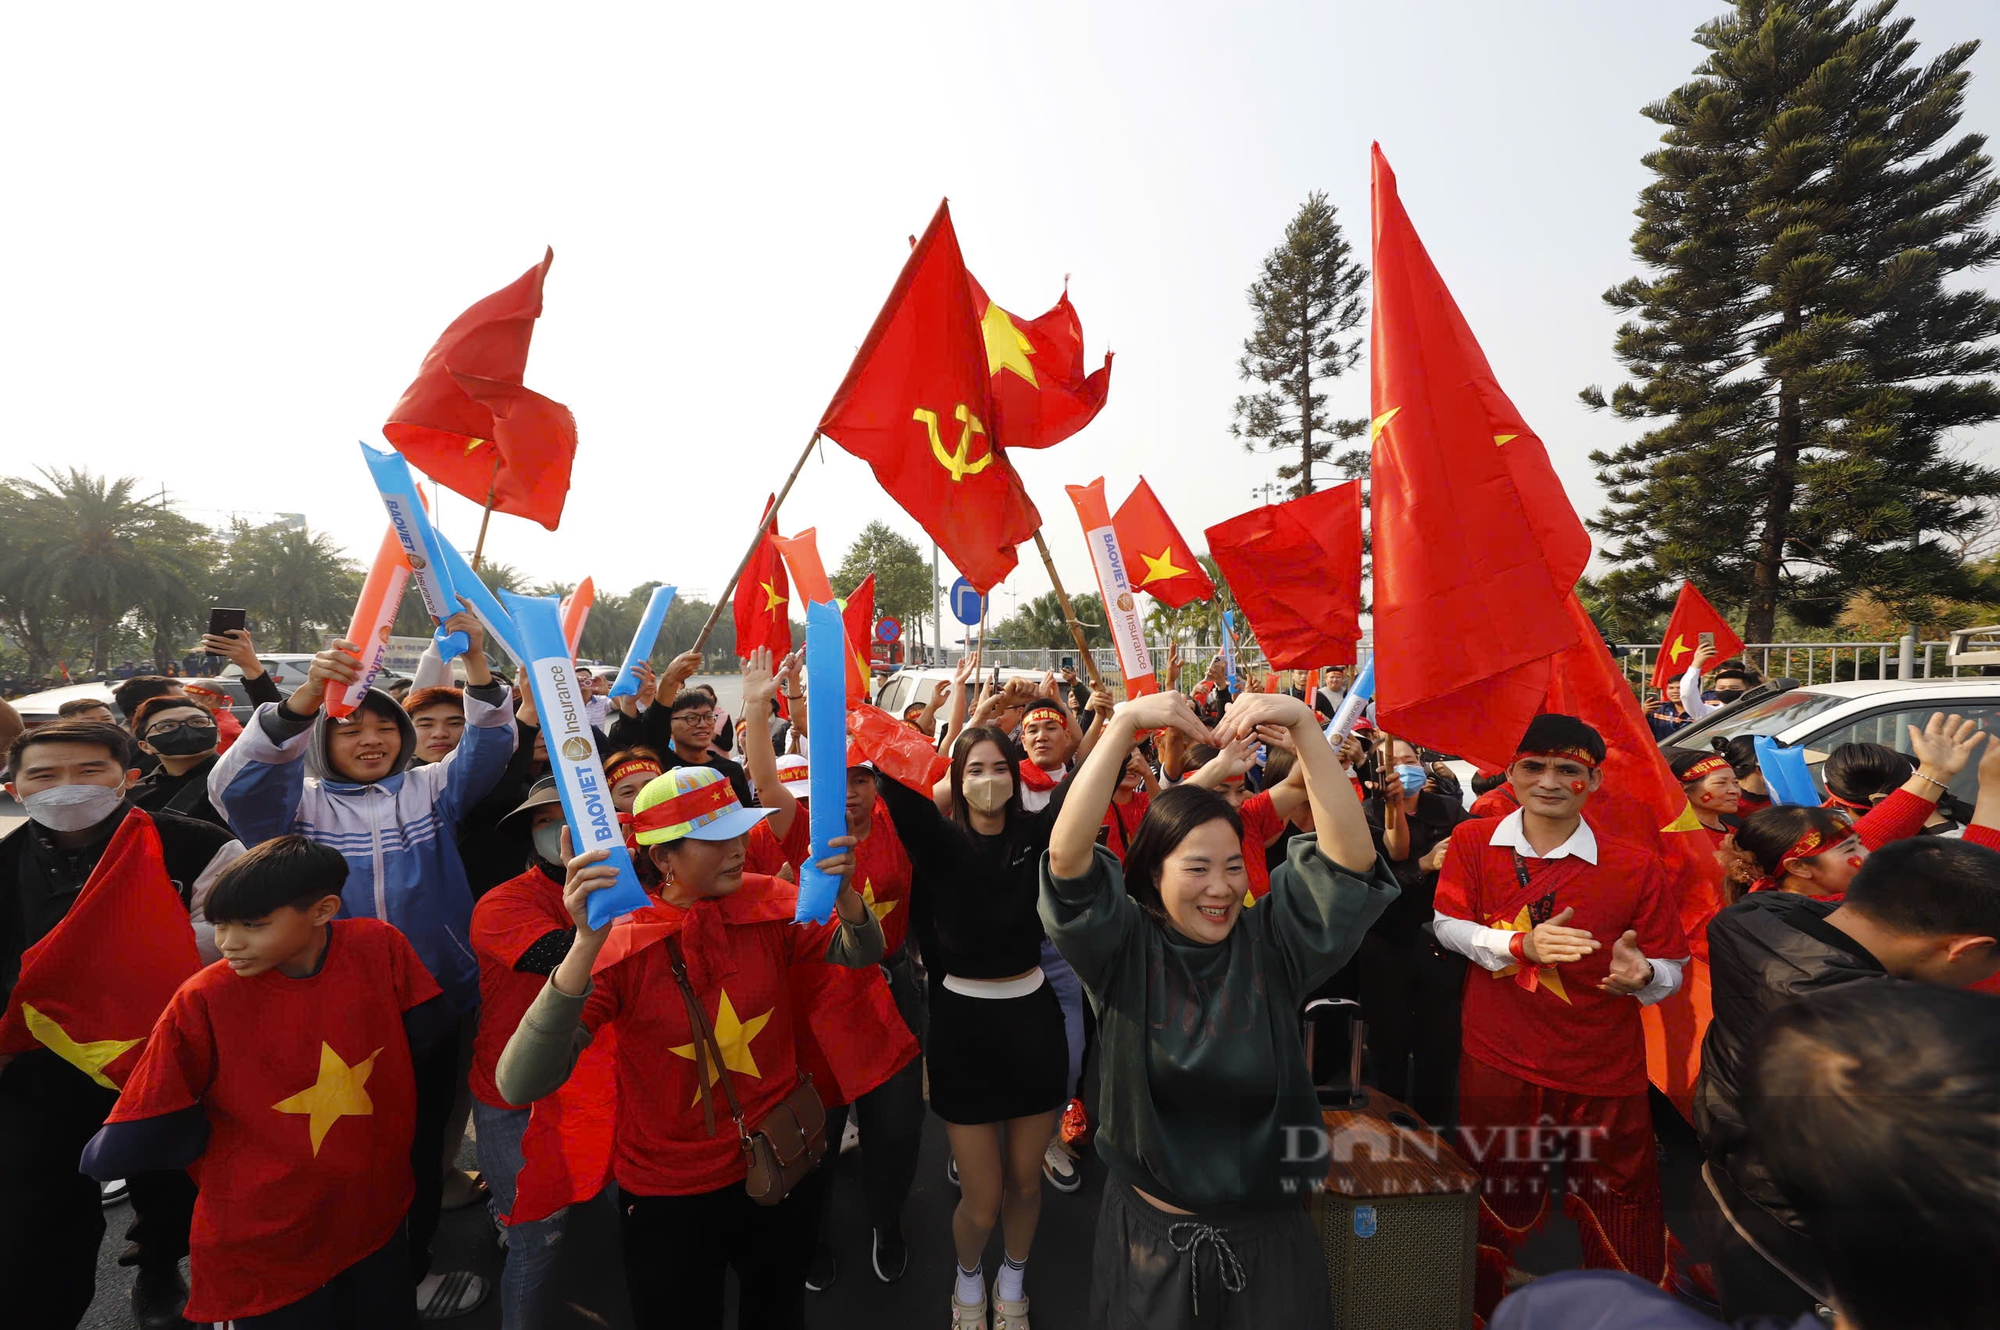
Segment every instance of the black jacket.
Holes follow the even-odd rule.
[[[1753,894],[1715,916],[1708,928],[1713,1014],[1703,1045],[1702,1070],[1695,1094],[1695,1126],[1712,1172],[1736,1211],[1746,1197],[1796,1234],[1804,1234],[1797,1215],[1771,1179],[1755,1149],[1740,1108],[1747,1056],[1768,1013],[1783,1003],[1806,994],[1846,984],[1887,979],[1886,970],[1862,946],[1825,921],[1839,904],[1776,891]],[[1812,1260],[1802,1240],[1791,1253],[1801,1266]]]
[[[1449,839],[1454,828],[1469,817],[1461,803],[1427,789],[1420,792],[1415,810],[1409,817],[1410,855],[1402,861],[1390,860],[1386,852],[1383,807],[1380,797],[1371,794],[1362,807],[1376,846],[1397,883],[1402,894],[1387,907],[1369,930],[1380,940],[1407,947],[1427,940],[1422,930],[1433,920],[1433,900],[1439,873],[1422,871],[1419,861],[1441,842]]]

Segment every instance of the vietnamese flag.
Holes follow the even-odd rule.
[[[1215,594],[1215,585],[1143,477],[1112,518],[1120,549],[1125,552],[1134,588],[1175,609],[1195,600],[1210,598]]]
[[[982,593],[1003,580],[1017,562],[1015,547],[1040,528],[1040,515],[1026,495],[995,434],[986,341],[946,203],[942,205],[912,250],[889,296],[821,420],[818,430],[870,465],[879,483],[936,541],[956,568]]]
[[[1585,814],[1599,833],[1653,850],[1677,899],[1680,920],[1692,951],[1682,990],[1660,1004],[1642,1009],[1651,1079],[1690,1116],[1694,1082],[1699,1072],[1701,1043],[1709,1019],[1706,926],[1723,904],[1722,872],[1707,832],[1701,826],[1651,733],[1636,696],[1573,593],[1564,604],[1580,643],[1554,656],[1544,710],[1576,716],[1597,730],[1607,744],[1603,785],[1588,801]]]
[[[541,262],[512,284],[474,304],[447,328],[425,357],[418,374],[392,410],[383,431],[390,443],[425,474],[475,503],[531,519],[555,531],[564,508],[577,441],[575,420],[567,407],[522,386],[534,324],[542,312],[542,285],[553,259],[552,247]]]
[[[1086,376],[1081,324],[1065,290],[1056,307],[1034,320],[1022,320],[996,304],[968,272],[968,281],[978,316],[991,378],[992,437],[1004,448],[1044,448],[1060,442],[1087,425],[1103,407],[1108,396],[1111,355],[1107,353],[1102,367]]]
[[[119,1089],[136,1066],[148,1035],[182,983],[203,968],[186,908],[167,872],[158,832],[150,815],[137,809],[127,813],[63,921],[23,953],[19,975],[0,1023],[0,1055],[15,1055],[44,1045],[106,1088]]]
[[[816,545],[816,528],[807,528],[788,538],[772,533],[769,539],[778,548],[791,572],[791,579],[805,603],[838,603]],[[871,677],[865,655],[857,656],[855,620],[850,616],[844,618],[848,647],[847,695],[849,706],[867,699]],[[867,612],[871,620],[862,633],[872,629],[873,585],[871,573],[862,585],[866,588]],[[866,635],[859,639],[859,651],[866,652]]]
[[[1373,588],[1378,722],[1384,730],[1491,767],[1503,767],[1549,688],[1552,656],[1585,641],[1564,602],[1590,558],[1590,544],[1540,441],[1509,401],[1399,201],[1394,174],[1377,146],[1373,151],[1372,492]]]
[[[790,588],[784,564],[768,524],[758,545],[738,579],[733,600],[733,616],[736,629],[736,653],[745,660],[759,646],[770,649],[776,662],[790,652],[792,644],[788,610]],[[767,523],[773,502],[768,498],[765,511]]]
[[[1701,633],[1712,633],[1718,658],[1726,658],[1741,652],[1744,644],[1720,613],[1716,611],[1692,582],[1684,582],[1671,615],[1655,666],[1652,682],[1653,689],[1664,689],[1667,683],[1681,678],[1699,645]]]
[[[871,571],[847,598],[842,613],[849,654],[848,705],[870,701],[872,678],[869,655],[874,624],[875,580]]]
[[[1205,530],[1210,550],[1273,669],[1353,663],[1359,638],[1360,582],[1362,552],[1360,482],[1356,480],[1279,504],[1262,506]]]

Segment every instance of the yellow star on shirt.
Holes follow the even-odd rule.
[[[787,597],[781,595],[776,592],[772,582],[764,582],[760,584],[762,590],[766,593],[767,600],[764,610],[769,611],[787,603]]]
[[[1176,566],[1172,560],[1173,549],[1170,545],[1157,557],[1140,552],[1140,556],[1145,565],[1145,574],[1139,581],[1139,585],[1144,586],[1156,581],[1167,580],[1186,574],[1189,570]]]
[[[478,438],[468,438],[464,451],[468,454],[488,441]]]
[[[273,1105],[273,1109],[281,1113],[309,1115],[309,1135],[312,1152],[315,1157],[332,1125],[343,1116],[373,1116],[372,1102],[364,1088],[382,1049],[378,1048],[365,1059],[351,1067],[326,1043],[322,1042],[318,1079],[314,1085]]]
[[[991,375],[996,375],[1003,369],[1010,370],[1034,387],[1039,387],[1032,363],[1028,358],[1033,352],[1033,346],[1013,322],[1007,311],[990,301],[981,321],[982,332]]]
[[[721,1052],[724,1066],[730,1071],[761,1078],[750,1045],[772,1017],[773,1010],[741,1022],[725,989],[721,994],[717,1011],[712,1023],[717,1044]],[[696,1043],[670,1048],[673,1054],[696,1061]],[[709,1066],[709,1080],[712,1085],[720,1077],[720,1070],[710,1061]],[[691,1104],[700,1102],[700,1086]]]
[[[1532,966],[1534,986],[1545,987],[1565,1003],[1570,1003],[1556,966]],[[1530,932],[1534,926],[1530,918],[1528,907],[1524,906],[1512,922],[1495,922],[1492,926],[1503,931],[1516,932]],[[1517,963],[1491,973],[1497,978],[1516,976],[1524,967]]]
[[[115,1091],[120,1088],[104,1074],[102,1069],[132,1048],[142,1043],[143,1039],[77,1042],[54,1020],[24,1000],[21,1009],[24,1023],[31,1034],[41,1043],[104,1087]]]
[[[864,902],[879,920],[884,919],[900,903],[894,900],[878,903],[872,889],[872,880],[865,880],[861,895]]]

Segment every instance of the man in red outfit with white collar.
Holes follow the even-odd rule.
[[[1567,1159],[1567,1212],[1579,1223],[1587,1267],[1623,1269],[1657,1285],[1665,1275],[1665,1226],[1649,1105],[1640,1009],[1675,992],[1689,951],[1673,897],[1652,850],[1597,834],[1583,814],[1587,799],[1602,784],[1603,738],[1576,717],[1543,713],[1530,725],[1507,775],[1521,808],[1503,817],[1464,822],[1454,831],[1435,897],[1434,931],[1440,944],[1471,958],[1464,993],[1459,1095],[1461,1148],[1483,1173],[1480,1300],[1490,1312],[1517,1246],[1546,1216],[1548,1162],[1559,1155]]]

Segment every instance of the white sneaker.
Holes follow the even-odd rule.
[[[838,1152],[843,1155],[858,1147],[860,1143],[860,1136],[857,1122],[851,1114],[845,1125]]]
[[[101,1204],[106,1207],[113,1205],[126,1198],[128,1191],[128,1182],[123,1179],[101,1182]]]
[[[947,1174],[950,1185],[957,1189],[960,1185],[960,1176],[955,1156],[948,1155],[948,1161]]]
[[[1080,1189],[1082,1180],[1075,1162],[1064,1148],[1058,1138],[1052,1138],[1046,1147],[1042,1172],[1052,1186],[1062,1193],[1074,1193]]]

